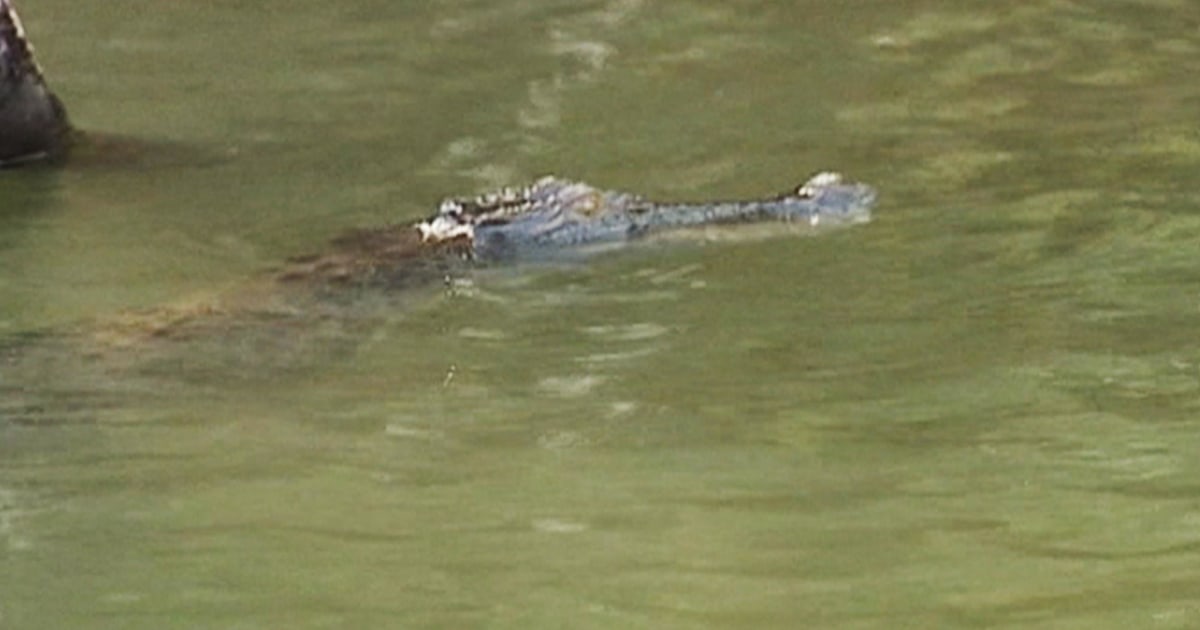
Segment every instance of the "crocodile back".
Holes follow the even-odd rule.
[[[29,76],[40,78],[40,70],[33,58],[32,49],[28,43],[22,24],[10,0],[0,0],[0,77],[7,83]]]
[[[70,141],[70,127],[64,107],[46,85],[18,15],[11,0],[0,0],[0,167],[63,155]]]

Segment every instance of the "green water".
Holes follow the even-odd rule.
[[[1187,628],[1200,626],[1200,222],[1194,191],[1200,159],[1200,10],[1189,0],[771,3],[522,0],[508,3],[261,0],[257,3],[44,0],[20,4],[43,65],[79,126],[154,143],[137,165],[0,174],[0,333],[9,339],[40,330],[81,329],[124,312],[239,286],[287,256],[316,250],[343,229],[420,218],[441,198],[554,173],[663,199],[743,197],[784,191],[817,170],[836,169],[875,185],[882,195],[874,223],[816,237],[707,243],[606,257],[583,266],[486,275],[458,288],[401,296],[361,295],[300,326],[130,349],[120,363],[55,341],[0,372],[6,392],[0,415],[0,628],[992,628]]]

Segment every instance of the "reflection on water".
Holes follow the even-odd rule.
[[[0,626],[17,628],[320,627],[1190,627],[1197,625],[1197,423],[1200,407],[1196,244],[1200,227],[1191,189],[1198,160],[1195,10],[1186,2],[772,3],[732,7],[628,1],[483,3],[265,2],[243,9],[124,0],[88,9],[48,0],[23,9],[46,68],[81,124],[118,134],[190,144],[223,159],[192,166],[0,174]],[[830,167],[878,186],[882,202],[873,224],[818,237],[669,244],[571,266],[482,273],[422,292],[297,303],[260,320],[211,318],[204,335],[95,350],[96,327],[135,307],[200,304],[229,288],[254,293],[260,272],[351,227],[412,220],[441,199],[552,172],[665,198],[741,197],[777,190]]]

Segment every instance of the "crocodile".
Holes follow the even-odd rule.
[[[0,0],[0,167],[61,160],[65,158],[77,135],[68,118],[66,110],[61,101],[49,87],[36,61],[22,25],[11,0]]]
[[[33,337],[74,338],[65,346],[85,356],[100,356],[129,347],[144,355],[151,352],[152,341],[188,341],[251,348],[262,338],[288,337],[289,341],[256,355],[296,355],[304,344],[298,339],[317,322],[346,331],[367,321],[359,304],[388,304],[394,299],[405,301],[415,291],[443,286],[454,292],[477,272],[500,267],[577,263],[621,247],[650,247],[659,240],[687,240],[689,235],[711,236],[710,226],[720,226],[717,235],[739,231],[736,226],[751,226],[752,238],[818,232],[869,221],[877,195],[872,187],[826,172],[783,194],[740,201],[695,202],[656,202],[628,193],[600,189],[575,181],[547,176],[526,187],[445,199],[432,214],[420,220],[348,231],[317,253],[289,258],[281,265],[214,293],[188,296],[172,304],[126,311],[64,331],[50,331]],[[0,368],[6,353],[0,349]]]
[[[655,202],[630,193],[595,188],[585,183],[549,176],[523,188],[506,188],[471,197],[447,197],[430,217],[411,223],[354,231],[334,240],[329,252],[293,258],[277,276],[284,281],[309,280],[321,285],[378,284],[395,286],[444,277],[456,263],[466,262],[481,267],[507,262],[574,259],[667,234],[686,232],[706,226],[769,223],[781,225],[779,231],[814,230],[869,221],[877,193],[871,186],[845,180],[839,173],[821,172],[784,194],[740,201],[694,202]]]

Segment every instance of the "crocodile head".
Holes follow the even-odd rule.
[[[536,255],[566,246],[622,240],[626,227],[624,219],[650,206],[635,195],[600,190],[586,184],[552,177],[544,177],[528,187],[517,189],[507,188],[470,198],[451,198],[442,202],[436,215],[415,225],[426,244],[463,239],[470,241],[475,257],[484,259]]]
[[[765,204],[768,214],[779,220],[808,222],[811,226],[829,226],[860,223],[870,220],[876,197],[876,191],[869,185],[845,181],[841,174],[833,172],[820,172],[790,193],[780,197],[775,204]]]
[[[547,177],[524,189],[505,189],[472,198],[454,198],[443,201],[436,215],[414,226],[424,243],[434,244],[452,241],[469,241],[474,256],[481,259],[524,258],[554,255],[568,249],[587,251],[664,232],[709,225],[772,222],[802,223],[813,228],[867,222],[876,193],[866,184],[844,182],[840,175],[822,172],[787,194],[764,199],[746,201],[690,203],[655,203],[628,193],[600,190],[583,183]]]

